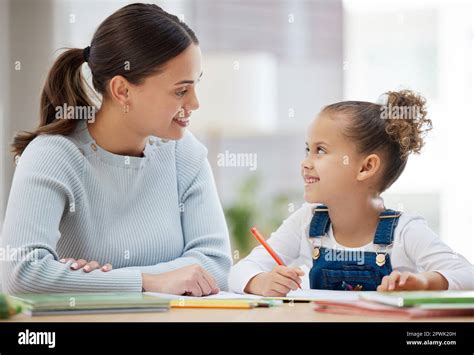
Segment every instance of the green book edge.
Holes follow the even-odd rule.
[[[401,307],[409,307],[426,304],[453,304],[457,303],[470,304],[474,304],[474,291],[403,291],[399,292],[388,292],[364,295],[364,294],[359,295],[362,299]]]
[[[27,309],[40,311],[51,310],[66,310],[70,309],[81,310],[91,309],[95,310],[103,308],[109,309],[114,308],[118,309],[154,307],[159,308],[169,308],[169,300],[150,296],[139,293],[80,293],[78,294],[19,294],[8,296],[12,301],[22,305]]]

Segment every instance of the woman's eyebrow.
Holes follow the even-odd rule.
[[[174,84],[175,85],[190,84],[194,84],[194,80],[183,80],[181,81]],[[198,81],[200,80],[203,74],[203,72],[201,72],[200,77],[199,75]]]

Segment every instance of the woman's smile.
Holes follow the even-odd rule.
[[[188,126],[189,126],[190,122],[190,116],[186,116],[188,117],[177,117],[173,118],[173,122],[184,128]]]

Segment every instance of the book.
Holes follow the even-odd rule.
[[[410,307],[402,307],[392,306],[374,302],[361,300],[355,301],[326,301],[315,301],[315,310],[322,313],[328,313],[367,316],[378,316],[382,317],[391,316],[395,316],[411,318],[436,317],[449,317],[474,316],[474,304],[460,304],[462,303],[441,305],[439,304],[428,304]]]
[[[399,292],[391,292],[361,293],[360,296],[361,299],[399,307],[408,307],[425,304],[451,304],[455,303],[474,304],[474,291],[403,291]]]
[[[39,315],[66,314],[108,313],[141,312],[159,312],[169,310],[170,306],[169,300],[161,299],[138,293],[130,293],[89,293],[67,294],[20,294],[8,296],[10,299],[22,305],[26,313],[34,316]]]

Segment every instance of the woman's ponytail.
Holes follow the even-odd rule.
[[[108,96],[108,85],[113,76],[120,75],[133,84],[139,85],[149,76],[158,73],[168,61],[185,51],[192,43],[199,44],[198,40],[193,31],[176,16],[168,13],[156,5],[137,3],[124,6],[104,20],[95,32],[89,47],[82,49],[69,49],[61,54],[49,72],[41,97],[39,126],[32,132],[23,132],[16,135],[12,145],[12,150],[15,155],[21,155],[28,144],[36,137],[43,134],[53,134],[70,135],[74,130],[78,119],[91,119],[95,117],[94,101],[87,95],[90,93],[97,97],[102,96],[102,100]],[[82,77],[81,67],[84,62],[88,63],[92,76],[93,91]]]
[[[76,126],[77,119],[83,117],[71,117],[70,112],[85,112],[76,110],[77,107],[85,108],[88,112],[95,109],[94,104],[87,94],[88,90],[88,86],[84,79],[81,71],[81,67],[85,60],[83,49],[72,48],[67,50],[60,55],[53,65],[49,72],[41,95],[40,104],[40,121],[38,127],[32,132],[28,132],[24,131],[16,135],[11,146],[15,156],[21,155],[28,144],[36,137],[43,134],[56,134],[67,135],[73,132]]]

